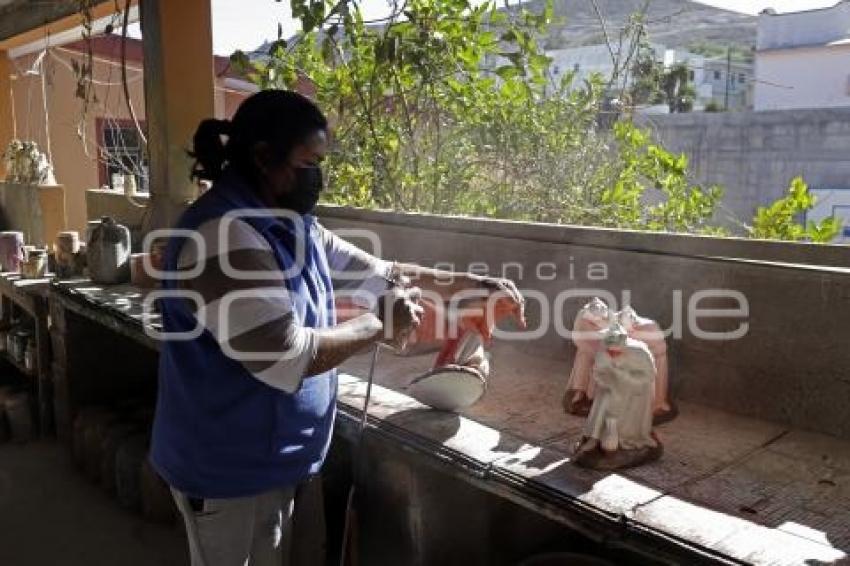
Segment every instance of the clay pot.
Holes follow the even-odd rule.
[[[101,458],[100,465],[100,474],[101,486],[108,495],[115,495],[116,491],[116,458],[118,450],[122,443],[129,437],[135,434],[139,434],[141,430],[138,424],[127,422],[120,422],[109,426],[106,432],[102,437],[100,449]]]
[[[116,452],[115,469],[115,476],[116,494],[119,505],[126,509],[135,511],[141,509],[141,468],[147,456],[149,439],[147,435],[139,434],[125,438]]]
[[[130,255],[130,280],[132,285],[144,288],[151,288],[159,286],[159,280],[152,276],[145,266],[146,261],[151,263],[157,269],[153,255],[146,253],[139,253]]]
[[[105,408],[101,407],[90,406],[82,408],[78,411],[73,424],[73,431],[71,437],[71,451],[74,464],[81,471],[85,471],[85,458],[86,454],[85,445],[86,431],[91,427],[91,422],[109,413]]]
[[[47,251],[44,249],[34,248],[28,250],[26,257],[21,265],[21,277],[27,279],[34,279],[45,278],[47,271]]]
[[[30,402],[30,396],[26,393],[18,393],[12,395],[6,399],[4,406],[7,421],[9,425],[10,434],[12,441],[22,443],[32,440],[34,433],[34,422]]]
[[[115,414],[111,412],[106,412],[90,420],[84,432],[84,470],[87,477],[94,482],[99,482],[101,477],[102,443],[111,426],[113,426],[119,421],[119,417]]]
[[[63,278],[71,277],[77,274],[76,269],[76,255],[80,250],[80,240],[78,231],[62,231],[57,234],[55,246],[55,251],[56,273],[58,277]]]
[[[168,486],[157,473],[146,456],[140,470],[140,486],[142,513],[145,518],[151,521],[163,523],[172,523],[178,515],[177,508]]]

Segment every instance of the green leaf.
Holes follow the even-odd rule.
[[[517,41],[518,35],[516,31],[513,28],[508,30],[501,35],[500,40],[507,43],[511,43]]]
[[[516,77],[520,75],[519,69],[514,65],[505,65],[498,67],[495,71],[497,75],[504,79],[511,79]]]

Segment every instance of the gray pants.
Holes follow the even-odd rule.
[[[299,487],[274,490],[251,497],[223,499],[205,499],[201,509],[195,511],[184,494],[172,488],[172,493],[184,520],[188,539],[192,566],[279,566],[324,564],[324,519],[320,480],[314,479]]]

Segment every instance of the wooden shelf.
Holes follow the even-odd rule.
[[[31,316],[36,316],[36,302],[40,299],[46,299],[52,275],[44,278],[34,279],[26,279],[21,277],[19,273],[2,272],[0,275],[0,293]]]

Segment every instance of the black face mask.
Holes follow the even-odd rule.
[[[283,208],[289,209],[300,215],[312,213],[319,199],[320,194],[323,188],[322,170],[318,167],[311,166],[295,168],[295,182],[291,191],[279,198],[279,205]]]

